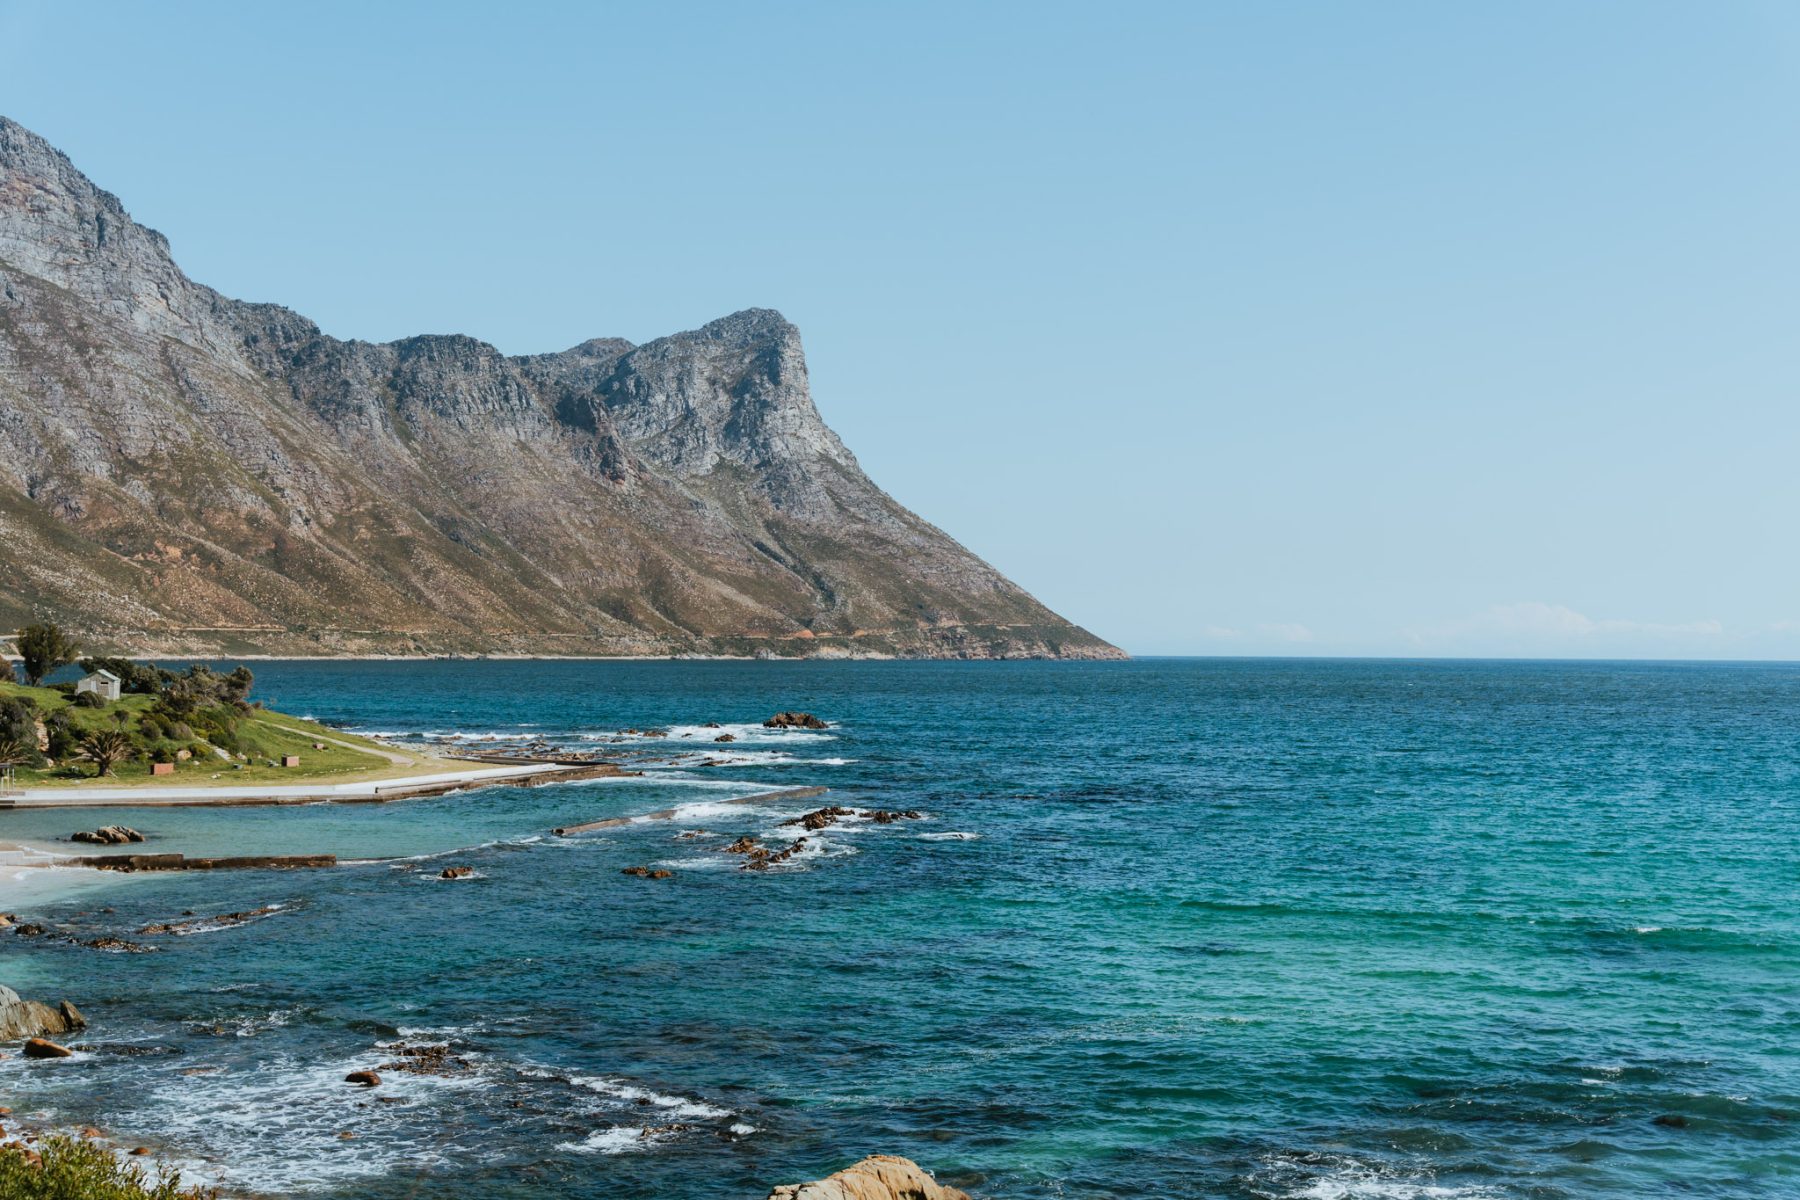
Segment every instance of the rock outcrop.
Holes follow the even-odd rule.
[[[43,139],[0,117],[0,629],[51,614],[94,646],[150,654],[504,652],[618,654],[719,653],[772,656],[1114,657],[1119,651],[1060,618],[876,486],[814,408],[799,331],[773,310],[752,309],[644,345],[599,338],[558,353],[513,357],[471,337],[433,334],[384,344],[337,340],[287,308],[232,300],[185,277],[161,234],[141,226]]]
[[[0,1043],[71,1033],[86,1027],[85,1020],[73,1004],[65,1000],[55,1007],[39,1001],[23,999],[10,988],[0,985]]]
[[[146,841],[144,835],[134,829],[115,825],[102,827],[92,831],[79,831],[71,835],[71,841],[79,843],[101,845],[139,843]]]
[[[823,730],[829,727],[827,723],[813,714],[805,712],[785,711],[776,714],[762,722],[765,728],[793,728],[815,730]]]
[[[814,1182],[776,1186],[766,1200],[971,1200],[967,1193],[939,1184],[917,1164],[903,1157],[884,1155],[872,1155],[845,1169]]]

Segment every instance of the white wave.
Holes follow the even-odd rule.
[[[944,831],[940,832],[927,832],[916,835],[919,840],[936,841],[962,841],[979,840],[981,835],[973,832],[951,831]]]
[[[277,915],[293,911],[284,901],[265,906],[271,911],[253,913],[240,919],[226,920],[215,918],[202,920],[174,930],[175,936],[188,936],[215,932],[236,928]]]
[[[729,1128],[729,1132],[738,1137],[743,1137],[751,1135],[757,1132],[756,1127],[740,1122],[732,1124]]]
[[[524,848],[544,842],[547,838],[541,834],[531,834],[509,838],[495,839],[474,845],[412,855],[372,859],[357,859],[341,860],[341,865],[362,865],[387,864],[396,869],[402,869],[404,864],[432,861],[449,857],[474,854],[481,851],[499,848]]]
[[[171,1160],[189,1178],[264,1194],[338,1189],[353,1181],[386,1175],[401,1168],[440,1165],[470,1150],[444,1141],[445,1121],[429,1117],[430,1110],[456,1093],[487,1085],[476,1075],[431,1076],[386,1072],[377,1095],[398,1098],[405,1103],[370,1102],[370,1091],[345,1082],[349,1071],[374,1068],[382,1060],[382,1050],[372,1049],[355,1057],[304,1062],[285,1056],[245,1069],[229,1069],[213,1074],[177,1077],[147,1095],[139,1109],[146,1127],[155,1128],[167,1143],[202,1157]]]
[[[1440,1184],[1429,1174],[1406,1171],[1390,1165],[1360,1161],[1345,1155],[1320,1155],[1298,1160],[1281,1155],[1269,1160],[1275,1186],[1286,1188],[1278,1194],[1289,1200],[1501,1200],[1502,1193],[1484,1185],[1457,1186]]]
[[[1375,1177],[1362,1178],[1332,1178],[1320,1179],[1299,1190],[1285,1193],[1292,1200],[1501,1200],[1501,1193],[1482,1186],[1459,1187]]]
[[[646,1128],[639,1126],[613,1126],[593,1133],[580,1142],[558,1144],[558,1149],[579,1153],[596,1153],[612,1155],[645,1150],[651,1146],[651,1140],[645,1137]]]
[[[719,870],[737,865],[735,856],[716,853],[710,856],[662,859],[649,864],[655,867],[687,871],[710,870]]]
[[[758,723],[721,723],[716,726],[677,724],[666,727],[664,735],[659,737],[644,733],[631,734],[625,731],[592,732],[578,735],[580,740],[593,741],[693,743],[713,743],[721,745],[772,745],[835,740],[835,735],[829,731],[767,728]],[[732,742],[719,743],[718,739],[724,735],[731,735]]]
[[[690,1098],[664,1094],[611,1077],[573,1075],[568,1077],[570,1083],[604,1096],[634,1104],[645,1102],[672,1115],[694,1119],[719,1119],[735,1115],[733,1111]]]

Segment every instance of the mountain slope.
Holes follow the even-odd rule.
[[[144,653],[729,653],[1115,657],[1119,651],[1060,618],[875,486],[813,407],[798,330],[772,310],[749,310],[642,346],[600,338],[557,354],[511,357],[467,336],[421,336],[383,345],[333,339],[291,310],[229,299],[184,277],[160,234],[139,225],[41,138],[0,117],[0,628],[51,615],[102,645]]]

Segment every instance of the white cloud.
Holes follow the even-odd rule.
[[[1312,641],[1314,636],[1311,630],[1304,625],[1295,623],[1264,623],[1255,627],[1259,635],[1281,641],[1298,643]]]
[[[1719,620],[1709,619],[1678,623],[1664,623],[1612,618],[1592,618],[1565,605],[1536,601],[1494,606],[1470,617],[1434,626],[1404,630],[1404,635],[1417,646],[1476,640],[1503,643],[1525,641],[1535,643],[1598,643],[1611,641],[1701,638],[1719,637],[1726,631]]]

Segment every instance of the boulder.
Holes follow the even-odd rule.
[[[810,713],[793,711],[783,711],[764,721],[763,726],[769,728],[789,728],[822,729],[828,728],[827,723]]]
[[[85,1027],[86,1023],[79,1011],[66,1000],[57,1009],[41,1002],[23,999],[11,989],[0,984],[0,1041],[8,1042],[26,1038],[39,1038],[44,1035],[69,1033]]]
[[[73,1056],[72,1050],[43,1038],[33,1037],[24,1042],[23,1053],[25,1058],[40,1059],[64,1058]]]
[[[771,1191],[767,1200],[971,1200],[965,1192],[939,1184],[917,1164],[905,1158],[887,1155],[872,1155],[850,1167],[814,1182],[778,1186]]]
[[[356,1084],[368,1088],[372,1088],[380,1085],[382,1078],[373,1070],[357,1070],[346,1075],[345,1082]]]
[[[474,873],[472,868],[465,866],[450,866],[443,869],[439,874],[439,878],[445,880],[453,880],[471,877]]]
[[[712,740],[716,743],[730,743],[736,740],[735,735],[729,733],[725,733],[718,736]]]

